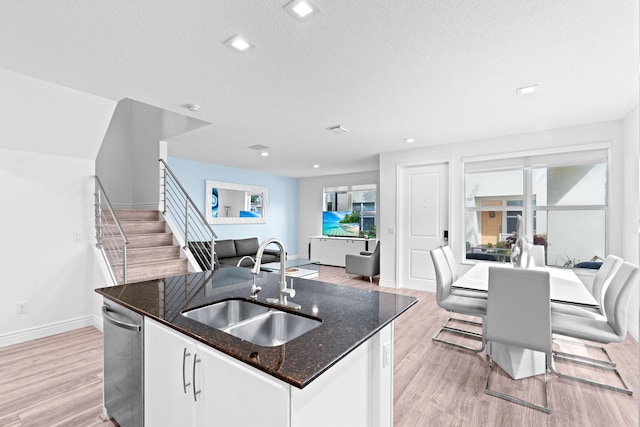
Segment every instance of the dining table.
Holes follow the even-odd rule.
[[[544,353],[499,343],[488,342],[487,352],[491,352],[493,360],[513,378],[518,379],[543,374],[545,370],[545,357]],[[546,267],[529,267],[533,269],[548,272],[550,277],[550,302],[588,307],[600,308],[596,300],[572,269],[561,268],[545,266]],[[452,289],[458,289],[488,292],[489,276],[489,268],[515,268],[511,264],[486,261],[477,263],[469,270],[455,281],[452,285]]]
[[[545,266],[547,267],[530,267],[529,269],[544,271],[550,273],[550,298],[552,302],[588,307],[599,308],[598,303],[572,269],[553,267]],[[468,271],[452,284],[453,288],[488,292],[488,283],[489,267],[504,268],[515,268],[509,263],[485,262],[478,262]]]

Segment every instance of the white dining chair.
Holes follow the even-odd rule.
[[[452,251],[448,245],[443,245],[441,249],[446,259],[446,261],[451,271],[452,281],[458,280],[459,274],[456,261]]]
[[[606,316],[603,304],[604,295],[612,279],[624,261],[621,258],[614,255],[608,255],[594,277],[591,293],[599,306],[599,308],[580,307],[559,303],[552,303],[552,312],[557,312],[586,317],[592,318],[596,318],[603,315]]]
[[[599,269],[594,278],[591,292],[599,306],[598,308],[584,307],[552,302],[551,307],[552,313],[563,313],[571,315],[596,319],[606,317],[603,302],[604,294],[616,273],[623,263],[622,259],[614,255],[608,255]],[[602,353],[606,358],[606,360],[584,356],[574,353],[557,351],[553,354],[566,357],[571,357],[596,363],[603,363],[612,366],[617,366],[607,349],[603,346],[556,338],[556,341],[565,344],[595,349]]]
[[[431,251],[431,255],[433,262],[436,275],[436,301],[438,305],[448,311],[461,314],[479,317],[484,317],[486,313],[487,299],[475,298],[451,294],[451,286],[453,282],[453,278],[444,253],[441,247]],[[480,352],[484,350],[484,340],[482,340],[482,334],[450,326],[449,323],[454,322],[482,327],[482,323],[453,317],[449,317],[432,338],[432,340],[468,350],[476,352]],[[482,341],[481,347],[477,348],[453,342],[440,338],[440,334],[444,332],[448,332],[461,335]]]
[[[451,249],[448,245],[445,245],[440,248],[445,256],[447,264],[450,270],[453,282],[455,282],[459,277],[458,265]],[[462,289],[452,289],[451,291],[452,295],[485,299],[487,298],[486,292],[470,290]]]
[[[548,272],[528,269],[510,269],[490,267],[489,272],[487,313],[485,321],[484,339],[487,343],[487,351],[489,358],[485,393],[547,413],[551,412],[548,374],[552,368],[552,345],[550,303],[550,276]],[[541,405],[491,389],[490,385],[493,362],[492,343],[500,343],[545,353],[545,404]]]
[[[621,342],[627,337],[627,314],[630,297],[634,288],[637,284],[637,277],[638,267],[627,262],[623,262],[613,277],[606,290],[603,302],[605,315],[595,318],[590,318],[555,312],[551,316],[553,333],[564,336],[605,344]],[[614,363],[613,366],[597,359],[586,361],[584,357],[578,358],[571,356],[567,357],[566,353],[554,352],[555,358],[592,367],[603,370],[614,372],[622,382],[623,387],[616,386],[554,371],[558,376],[569,379],[632,395],[632,391]]]

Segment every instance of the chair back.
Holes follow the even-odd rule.
[[[380,240],[378,240],[376,244],[376,246],[372,254],[378,256],[379,256],[380,252]]]
[[[447,244],[441,248],[444,254],[452,276],[452,281],[456,281],[459,276],[457,265],[453,253],[451,249]]]
[[[596,274],[593,282],[592,293],[598,304],[603,308],[603,312],[606,316],[607,314],[603,306],[603,302],[604,296],[611,281],[620,267],[623,263],[622,259],[614,255],[608,255]]]
[[[637,285],[637,277],[638,267],[628,262],[623,262],[620,266],[610,282],[604,297],[604,305],[607,321],[622,341],[627,335],[627,310],[631,294],[633,290]]]
[[[489,274],[487,309],[484,335],[487,341],[499,342],[550,354],[552,344],[550,302],[550,277],[548,272],[536,270],[489,267]]]
[[[452,275],[442,248],[437,248],[430,251],[436,275],[436,300],[439,305],[444,299],[450,295],[451,290],[451,286],[453,282]]]

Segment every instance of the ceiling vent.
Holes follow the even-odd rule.
[[[336,125],[334,126],[328,127],[327,130],[340,135],[340,134],[344,134],[351,133],[351,131],[341,125]]]

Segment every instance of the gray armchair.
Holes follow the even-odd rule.
[[[363,276],[368,276],[371,284],[372,278],[380,273],[380,243],[378,240],[374,252],[360,252],[360,254],[347,254],[345,257],[346,273],[349,275],[353,274]]]

